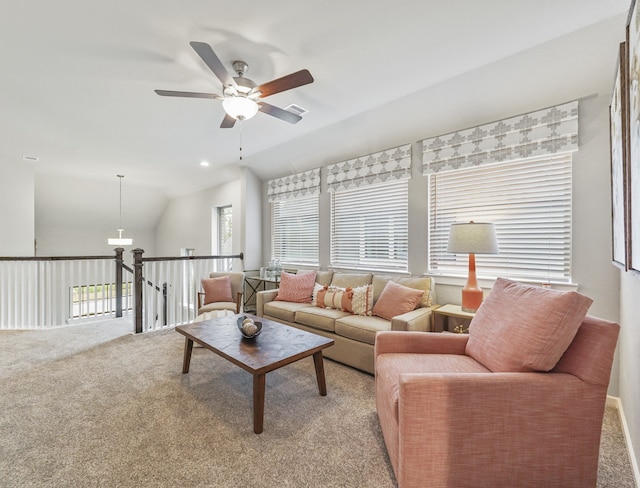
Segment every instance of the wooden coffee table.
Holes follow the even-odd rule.
[[[334,341],[322,336],[249,314],[232,315],[176,327],[176,331],[185,336],[185,346],[182,373],[188,373],[194,341],[219,355],[253,375],[253,417],[254,431],[257,435],[263,431],[266,373],[272,371],[306,357],[313,356],[319,393],[322,397],[327,395],[322,350],[333,345]],[[241,315],[245,315],[263,323],[261,334],[252,339],[244,339],[237,326],[237,320]]]

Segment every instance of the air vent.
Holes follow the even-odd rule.
[[[301,116],[307,113],[309,111],[308,110],[298,105],[294,104],[290,104],[289,106],[285,107],[285,111],[286,110],[297,115]]]
[[[35,156],[24,155],[23,154],[22,159],[26,161],[35,162],[39,161],[39,158]]]

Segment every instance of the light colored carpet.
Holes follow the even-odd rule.
[[[183,487],[396,487],[375,411],[373,377],[329,360],[325,361],[328,397],[319,396],[311,357],[267,374],[264,433],[255,435],[252,426],[252,376],[205,349],[194,348],[189,375],[181,375],[184,338],[173,330],[137,335],[130,334],[130,318],[43,331],[0,332],[0,486],[5,487]],[[607,409],[598,487],[634,487],[615,409]]]

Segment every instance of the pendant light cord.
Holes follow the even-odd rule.
[[[122,229],[122,178],[124,178],[124,175],[116,175],[119,179],[119,229]]]

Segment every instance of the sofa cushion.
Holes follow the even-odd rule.
[[[375,341],[376,332],[392,330],[390,321],[374,316],[368,317],[356,315],[350,315],[337,319],[335,323],[335,330],[336,334],[369,344],[373,345]]]
[[[435,303],[433,298],[435,293],[434,279],[428,277],[406,277],[395,280],[398,283],[404,286],[418,290],[422,290],[424,293],[419,303],[419,307],[429,307]]]
[[[345,273],[334,273],[331,282],[331,286],[336,286],[344,288],[348,288],[350,287],[354,288],[365,285],[371,284],[373,275],[370,273],[363,274]]]
[[[574,338],[592,302],[590,298],[573,291],[561,291],[523,284],[499,278],[471,321],[466,353],[494,372],[549,371],[555,366]]]
[[[311,306],[306,303],[299,303],[279,301],[272,301],[264,304],[263,314],[281,320],[293,323],[295,320],[295,314],[298,310]]]
[[[216,302],[233,302],[231,283],[231,280],[229,276],[220,276],[222,277],[210,278],[201,280],[202,286],[205,293],[204,301],[204,305]]]
[[[327,271],[317,271],[316,276],[316,283],[317,283],[324,286],[325,285],[329,285],[331,282],[334,272],[331,270]]]
[[[198,315],[200,315],[209,312],[222,310],[235,312],[236,308],[236,302],[222,302],[214,302],[204,305],[198,309]]]
[[[278,289],[278,294],[275,299],[277,301],[283,301],[299,303],[311,303],[314,288],[316,272],[311,270],[311,272],[299,274],[293,274],[285,272],[281,272],[280,285]]]
[[[391,281],[388,281],[373,308],[373,314],[380,317],[390,320],[395,316],[414,310],[419,303],[425,291],[410,288]]]
[[[315,271],[316,275],[315,282],[323,286],[328,285],[332,282],[331,281],[333,274],[333,270],[323,271],[319,270]],[[308,270],[300,269],[302,270],[297,270],[297,274],[302,274],[307,273],[314,272],[314,270]]]
[[[372,285],[374,290],[373,295],[374,304],[377,302],[381,294],[387,283],[394,278],[390,276],[380,275],[376,275],[374,274],[372,278]]]
[[[295,312],[295,322],[307,326],[322,330],[334,332],[335,330],[335,320],[349,315],[348,313],[340,310],[315,307],[306,307]]]
[[[318,288],[319,284],[315,286],[313,304],[320,307],[336,309],[355,314],[368,316],[372,315],[373,299],[373,289],[372,285],[366,285],[354,288],[344,288],[333,286]]]

